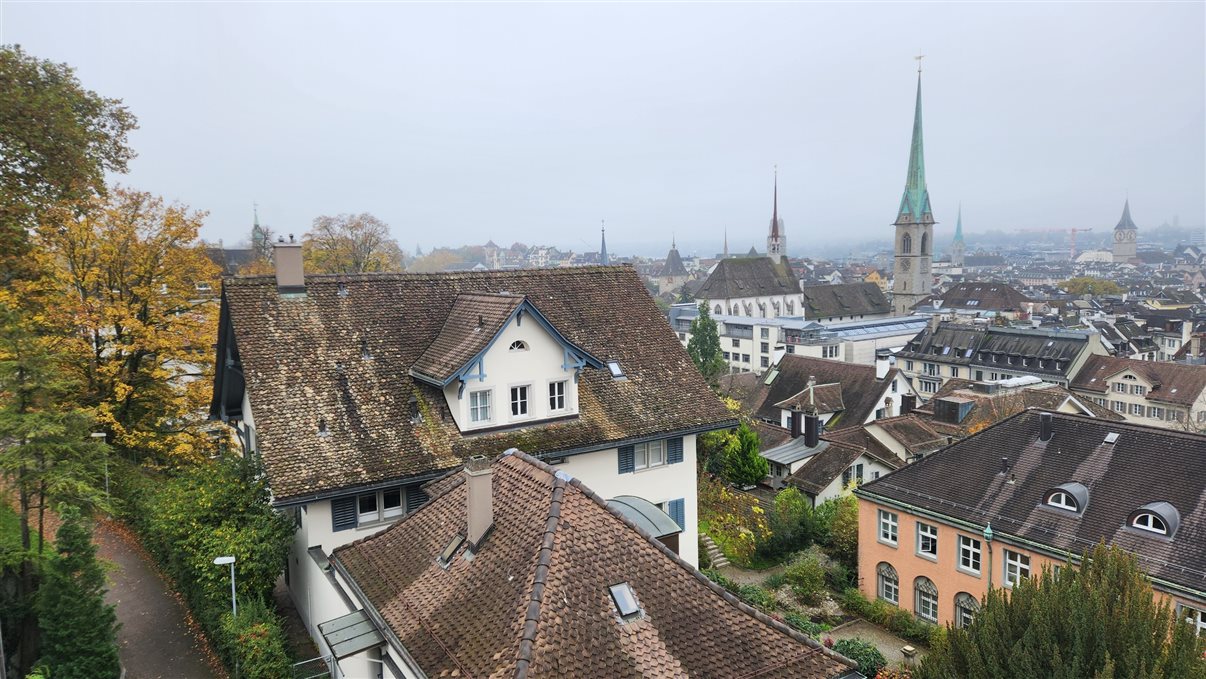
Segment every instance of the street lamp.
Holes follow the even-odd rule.
[[[235,576],[234,565],[236,561],[236,557],[232,556],[219,556],[212,561],[216,565],[230,565],[232,613],[237,618],[237,605],[235,585]]]

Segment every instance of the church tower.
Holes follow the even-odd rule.
[[[1113,259],[1114,263],[1125,263],[1136,257],[1137,249],[1137,228],[1130,215],[1128,198],[1124,205],[1124,210],[1121,218],[1114,230]]]
[[[932,293],[932,276],[931,271],[933,228],[934,222],[925,179],[922,120],[921,81],[919,68],[914,121],[906,184],[895,223],[895,254],[893,296],[893,314],[909,315],[913,306]]]
[[[610,266],[610,260],[607,249],[605,233],[605,222],[601,222],[601,240],[600,263],[602,266]]]
[[[768,257],[776,260],[787,254],[786,243],[786,237],[783,222],[778,216],[777,207],[777,169],[776,167],[774,182],[772,219],[770,225],[769,233],[767,239],[767,246],[766,253]]]
[[[961,204],[960,204],[957,218],[957,222],[955,235],[951,250],[951,266],[960,268],[964,267],[965,246],[962,229],[961,218]]]

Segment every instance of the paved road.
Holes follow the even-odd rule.
[[[122,529],[98,520],[94,537],[100,557],[113,563],[115,567],[109,574],[110,588],[106,596],[108,602],[116,605],[117,617],[122,626],[118,634],[120,658],[127,671],[127,679],[209,679],[221,675],[207,661],[207,655],[186,624],[185,607],[173,595],[148,561],[146,554]]]

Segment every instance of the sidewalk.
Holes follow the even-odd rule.
[[[227,676],[217,658],[212,656],[190,627],[186,608],[156,572],[142,547],[120,524],[102,520],[96,523],[94,541],[98,547],[98,556],[114,564],[114,568],[108,574],[110,588],[106,595],[106,602],[116,605],[117,617],[122,626],[118,633],[120,659],[126,670],[126,679],[207,679]]]

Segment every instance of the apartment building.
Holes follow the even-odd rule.
[[[1132,422],[1192,431],[1206,431],[1206,365],[1189,365],[1156,362],[1108,356],[1092,356],[1078,373],[1071,384],[1071,390],[1083,398],[1091,400]]]

